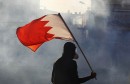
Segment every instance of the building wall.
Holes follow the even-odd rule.
[[[110,4],[111,9],[110,12],[109,20],[108,24],[108,26],[109,24],[111,29],[124,30],[130,30],[130,24],[129,26],[130,22],[130,5],[126,4],[128,5],[122,5],[121,3],[119,4]]]

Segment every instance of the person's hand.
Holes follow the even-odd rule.
[[[96,78],[96,73],[95,72],[91,72],[91,76],[89,77],[93,78]]]

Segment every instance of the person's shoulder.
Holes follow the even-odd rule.
[[[60,58],[53,64],[55,65],[59,64],[58,65],[62,63],[64,61],[62,60],[64,59]]]
[[[55,63],[59,62],[63,59],[60,58],[58,59],[57,59]]]

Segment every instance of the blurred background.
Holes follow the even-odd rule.
[[[130,65],[129,67],[130,61],[130,5],[130,1],[128,0],[81,0],[68,0],[64,1],[58,0],[6,0],[0,0],[0,45],[0,83],[3,84],[51,84],[51,78],[52,68],[54,63],[62,54],[63,46],[66,41],[57,40],[53,40],[43,44],[35,53],[21,44],[17,38],[16,33],[17,28],[26,24],[35,19],[47,14],[54,14],[61,13],[65,21],[73,33],[76,38],[94,70],[97,74],[97,80],[91,80],[83,84],[130,84]],[[83,77],[90,74],[91,72],[89,68],[80,51],[78,49],[79,59],[77,60],[79,75],[79,77]]]

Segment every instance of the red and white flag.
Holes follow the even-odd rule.
[[[36,19],[29,23],[24,26],[18,28],[16,32],[18,38],[22,44],[34,51],[36,51],[44,42],[49,41],[53,39],[71,40],[73,40],[73,39],[70,33],[65,25],[65,24],[62,19],[58,14],[52,14],[50,15],[46,15],[40,18]]]

